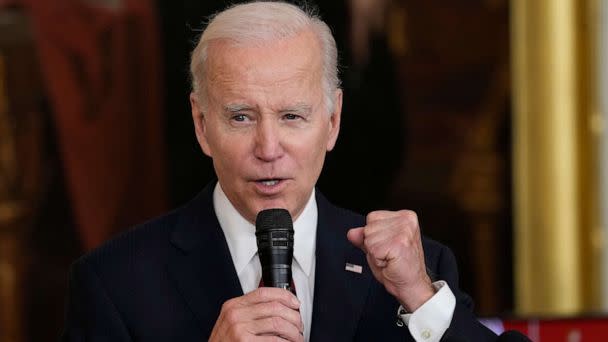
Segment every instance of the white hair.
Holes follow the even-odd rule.
[[[235,5],[217,14],[212,18],[203,32],[191,56],[190,69],[193,93],[204,103],[206,94],[204,79],[206,72],[207,50],[211,41],[226,40],[235,45],[259,45],[282,39],[293,37],[305,30],[311,30],[318,39],[322,54],[322,83],[327,111],[332,114],[334,107],[334,93],[340,86],[338,73],[336,44],[330,29],[313,11],[283,2],[262,1]]]

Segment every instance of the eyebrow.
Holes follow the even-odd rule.
[[[253,110],[253,107],[249,105],[243,104],[229,104],[224,107],[224,111],[226,112],[233,113],[237,113],[246,110]]]
[[[312,108],[310,105],[302,103],[298,103],[294,105],[286,107],[286,108],[281,110],[280,112],[290,112],[300,114],[306,114],[312,112]]]
[[[283,108],[279,112],[283,113],[290,112],[300,114],[306,114],[312,112],[312,106],[302,103],[297,103],[297,104]],[[224,107],[224,111],[230,113],[238,113],[244,111],[250,111],[256,109],[250,105],[237,103],[235,104],[229,104]]]

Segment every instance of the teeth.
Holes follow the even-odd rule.
[[[278,180],[265,180],[267,181],[262,181],[262,185],[263,184],[267,186],[272,186],[277,184],[278,182]]]

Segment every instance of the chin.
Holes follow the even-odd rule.
[[[274,199],[272,200],[265,200],[261,201],[257,207],[259,210],[256,211],[256,216],[259,211],[260,211],[268,209],[273,209],[277,208],[286,209],[290,211],[291,214],[292,210],[291,209],[284,200],[278,199]]]
[[[269,201],[264,203],[258,208],[260,208],[258,211],[258,212],[262,210],[269,209],[273,209],[278,208],[285,209],[289,210],[288,206],[283,202],[281,201]]]

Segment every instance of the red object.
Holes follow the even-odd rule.
[[[516,330],[526,335],[534,342],[603,342],[608,341],[608,318],[599,317],[595,318],[580,318],[529,320],[507,320],[503,321],[505,330]]]
[[[30,18],[47,95],[52,112],[69,200],[84,249],[92,249],[119,230],[165,211],[167,207],[166,162],[163,123],[162,71],[160,57],[159,34],[152,0],[126,0],[112,2],[115,6],[104,6],[89,1],[73,0],[0,0],[0,6],[16,6],[24,10]]]

